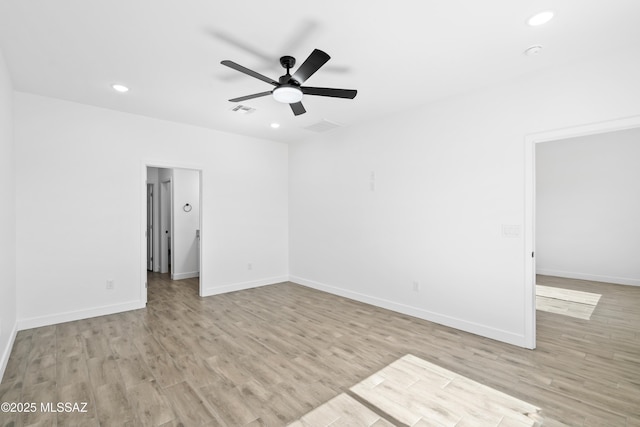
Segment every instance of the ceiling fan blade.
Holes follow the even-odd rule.
[[[271,95],[272,91],[266,91],[264,92],[258,93],[241,97],[236,98],[228,100],[231,102],[239,102],[264,96]]]
[[[278,87],[279,83],[261,74],[249,69],[234,62],[229,60],[222,60],[221,64],[241,72],[258,79]]]
[[[295,116],[296,115],[297,116],[305,113],[306,111],[304,107],[301,102],[296,102],[298,103],[294,103],[290,104],[292,110]]]
[[[358,90],[339,89],[329,88],[307,87],[300,87],[300,88],[304,94],[331,97],[354,99],[356,95]]]
[[[314,49],[314,50],[294,74],[292,78],[301,84],[305,81],[312,75],[330,59],[330,56],[324,52],[318,49]]]

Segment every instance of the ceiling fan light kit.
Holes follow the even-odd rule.
[[[229,102],[239,102],[269,95],[279,102],[289,104],[295,116],[306,113],[305,109],[301,102],[304,94],[308,95],[354,99],[358,90],[311,87],[302,86],[303,83],[317,71],[330,59],[329,55],[319,49],[315,49],[292,76],[289,71],[295,65],[296,59],[291,56],[284,56],[280,58],[280,63],[286,70],[286,74],[282,76],[276,81],[236,63],[228,60],[221,61],[221,64],[263,81],[276,87],[271,91],[267,91],[241,97],[230,99]]]
[[[283,85],[276,88],[272,91],[273,98],[278,102],[290,104],[299,102],[303,99],[303,94],[301,90],[297,87],[290,85]]]

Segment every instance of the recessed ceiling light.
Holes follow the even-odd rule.
[[[113,84],[112,87],[115,91],[122,93],[128,92],[129,90],[129,88],[123,85],[119,84]]]
[[[550,11],[544,11],[536,14],[531,17],[527,20],[527,24],[530,26],[537,26],[542,25],[550,21],[553,17],[554,16],[554,12],[549,10]]]
[[[271,128],[272,128],[276,129],[280,127],[280,124],[278,123],[272,123],[270,124]]]

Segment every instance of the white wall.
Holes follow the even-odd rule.
[[[183,169],[173,169],[173,176],[173,255],[174,261],[172,271],[172,278],[176,280],[195,277],[199,276],[198,258],[199,254],[198,243],[196,232],[200,227],[200,182],[200,176],[198,171]],[[188,213],[184,208],[187,203],[191,209]]]
[[[290,274],[293,281],[383,306],[510,343],[527,346],[525,307],[525,263],[530,262],[530,253],[525,253],[523,237],[503,237],[502,225],[524,227],[525,134],[640,114],[640,61],[634,52],[621,52],[608,57],[522,77],[502,85],[470,93],[398,115],[324,134],[312,141],[292,145],[290,152]],[[375,191],[371,191],[372,171],[375,175]],[[416,281],[420,291],[412,290]]]
[[[144,236],[146,221],[144,217],[146,165],[192,167],[203,170],[203,252],[204,293],[211,294],[286,280],[288,271],[287,148],[285,144],[245,137],[22,93],[15,93],[15,138],[17,181],[17,250],[18,314],[20,327],[25,328],[140,307],[145,302],[140,288],[146,274]],[[114,280],[116,289],[106,290],[106,280]],[[253,262],[253,270],[247,270],[247,262]]]
[[[11,78],[2,51],[0,51],[0,200],[0,311],[0,379],[2,378],[11,349],[16,330],[16,273],[15,254],[16,246],[15,223],[16,219],[15,184],[15,165],[13,127],[13,92]]]
[[[537,272],[541,274],[640,286],[640,128],[536,144],[536,230]]]
[[[529,261],[521,238],[503,238],[502,225],[522,225],[524,214],[524,135],[531,133],[640,114],[640,62],[634,52],[625,52],[597,61],[574,64],[454,98],[404,114],[320,135],[315,140],[292,145],[288,182],[286,145],[21,93],[15,94],[15,164],[16,172],[18,319],[23,328],[139,307],[144,302],[140,294],[143,256],[145,164],[200,168],[203,172],[203,266],[205,295],[285,280],[289,271],[295,281],[384,306],[522,346],[524,338],[524,264]],[[0,121],[10,123],[10,108],[0,109]],[[11,238],[0,247],[11,257]],[[105,290],[107,279],[115,280],[115,290]],[[10,195],[13,187],[1,184],[2,191]],[[371,172],[375,172],[375,191],[371,191]],[[2,150],[11,147],[3,135]],[[2,215],[14,215],[3,205]],[[418,281],[419,293],[411,290]]]

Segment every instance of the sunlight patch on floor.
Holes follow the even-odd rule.
[[[310,412],[289,426],[292,427],[343,426],[388,426],[392,425],[409,426],[534,426],[541,425],[542,421],[537,407],[412,355],[406,355],[351,388],[348,392],[352,397],[344,393]]]
[[[358,426],[374,426],[378,427],[394,426],[394,424],[390,423],[351,397],[343,393],[308,413],[287,427],[295,427]]]
[[[536,285],[536,309],[538,310],[565,315],[586,320],[589,320],[600,299],[601,295],[593,293],[560,288]]]

